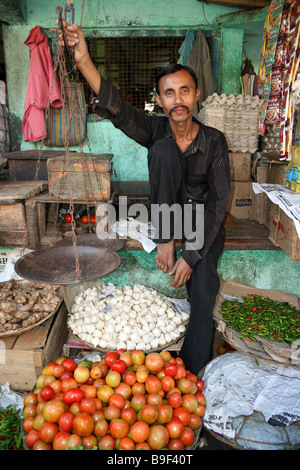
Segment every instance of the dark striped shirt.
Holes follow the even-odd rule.
[[[188,203],[203,203],[205,208],[204,233],[204,244],[201,250],[195,251],[182,249],[182,255],[186,262],[192,267],[205,256],[222,227],[222,223],[225,215],[230,189],[230,173],[227,142],[223,134],[214,128],[208,127],[197,121],[199,125],[199,131],[196,137],[184,153],[187,165],[186,170],[185,184]],[[164,116],[150,116],[126,102],[121,97],[118,90],[102,78],[100,92],[98,96],[93,99],[93,103],[95,112],[105,118],[109,119],[113,125],[139,144],[149,149],[156,142],[166,137],[173,138],[168,118]],[[116,115],[111,113],[109,109],[117,111]]]

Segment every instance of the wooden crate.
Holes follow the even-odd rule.
[[[28,213],[26,207],[26,201],[47,188],[47,182],[36,182],[36,184],[32,181],[27,182],[7,181],[2,181],[0,184],[0,246],[23,246],[28,244],[27,221]]]
[[[65,156],[61,157],[53,158],[48,159],[47,163],[48,171],[49,193],[50,195],[61,198],[71,198],[71,195],[74,199],[81,198],[102,200],[109,200],[111,193],[111,174],[112,154],[79,154],[75,155],[69,155],[69,165],[67,164]]]
[[[35,150],[18,151],[6,153],[5,156],[7,158],[9,167],[9,174],[10,180],[15,181],[33,181],[35,178],[37,176],[37,180],[42,180],[47,181],[48,179],[47,162],[48,158],[52,158],[64,155],[64,151],[44,150],[42,151],[34,149]],[[39,160],[39,168],[38,173],[36,176],[37,170],[37,164]]]
[[[29,391],[34,387],[37,379],[45,365],[58,357],[62,354],[64,344],[67,337],[67,311],[64,302],[57,313],[48,320],[35,328],[18,336],[11,336],[0,339],[0,383],[3,384],[9,382],[11,388],[16,390]]]

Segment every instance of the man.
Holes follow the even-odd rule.
[[[102,78],[90,58],[82,30],[76,25],[65,24],[66,35],[69,46],[74,47],[76,64],[95,94],[93,101],[95,112],[108,119],[128,136],[148,149],[148,160],[151,204],[166,204],[170,207],[174,204],[191,204],[193,209],[193,230],[197,228],[196,217],[198,204],[204,204],[204,243],[201,249],[191,249],[191,244],[184,237],[180,258],[175,262],[174,249],[174,233],[170,232],[170,237],[166,239],[158,237],[157,244],[156,265],[166,273],[174,277],[171,286],[175,288],[186,284],[191,310],[190,318],[180,355],[184,361],[187,368],[195,374],[210,360],[213,325],[212,313],[219,288],[219,279],[217,271],[218,260],[224,246],[224,235],[222,225],[226,209],[230,188],[230,176],[227,144],[224,135],[217,130],[204,126],[193,117],[194,106],[200,95],[196,76],[192,70],[178,64],[170,65],[160,73],[156,81],[157,102],[164,112],[164,116],[150,116],[132,106],[120,97],[118,90]]]

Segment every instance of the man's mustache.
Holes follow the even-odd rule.
[[[186,109],[187,112],[189,112],[189,108],[185,105],[178,105],[180,106],[175,106],[172,108],[171,109],[169,113],[170,114],[172,114],[173,111],[179,108],[183,108]]]

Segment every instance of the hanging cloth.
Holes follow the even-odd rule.
[[[216,91],[217,87],[217,81],[214,76],[212,68],[209,47],[207,43],[205,35],[203,30],[199,29],[196,36],[191,53],[186,63],[190,67],[193,69],[197,76],[198,80],[198,85],[200,89],[200,97],[198,101],[195,106],[194,115],[196,118],[201,108],[201,104],[207,97],[211,95]]]
[[[185,40],[184,41],[177,52],[181,55],[180,56],[178,60],[178,64],[180,64],[185,65],[187,60],[189,57],[194,43],[195,37],[195,33],[193,30],[189,30],[186,34]]]
[[[31,52],[27,90],[25,100],[24,113],[22,125],[22,131],[25,142],[29,141],[34,142],[38,141],[47,136],[44,113],[48,106],[50,98],[50,103],[53,107],[58,108],[62,106],[63,102],[61,94],[60,85],[57,76],[53,74],[54,67],[47,38],[37,25],[31,30],[29,35],[24,44],[28,46]]]

